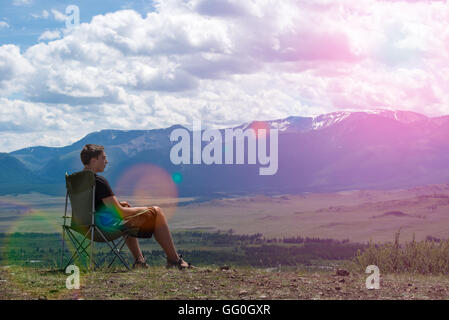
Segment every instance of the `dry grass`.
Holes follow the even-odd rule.
[[[382,273],[398,273],[421,274],[446,275],[449,274],[449,240],[436,241],[430,240],[416,242],[414,238],[412,241],[401,244],[399,242],[400,230],[395,235],[395,240],[393,243],[379,244],[377,245],[371,242],[369,247],[362,252],[359,251],[353,262],[356,268],[361,271],[369,265],[374,265],[378,266]]]

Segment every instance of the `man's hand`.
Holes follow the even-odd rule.
[[[109,208],[113,209],[118,208],[118,209],[122,215],[123,214],[124,219],[130,216],[133,216],[146,209],[146,207],[131,207],[130,204],[125,201],[121,202],[117,199],[115,195],[114,195],[102,199],[103,203]]]
[[[125,201],[121,201],[120,204],[122,207],[131,207],[129,203]]]

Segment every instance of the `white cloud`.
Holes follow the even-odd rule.
[[[56,30],[50,31],[48,30],[39,36],[38,40],[54,40],[60,38],[61,34],[60,35],[60,31]]]
[[[67,17],[64,13],[62,13],[55,9],[52,9],[51,11],[53,15],[55,20],[60,21],[66,21]]]
[[[7,28],[11,27],[10,26],[7,22],[3,21],[0,21],[0,29]]]
[[[4,98],[0,98],[0,104],[2,107],[0,111],[0,131],[17,132],[38,132],[44,130],[59,130],[67,128],[67,121],[72,117],[68,114],[66,118],[63,111],[68,109],[67,108],[61,107],[48,106],[44,104],[39,104],[16,100],[9,100]]]
[[[40,19],[38,18],[46,19],[50,16],[49,12],[47,10],[43,10],[42,13],[38,14],[30,14],[33,18]]]
[[[0,47],[0,95],[14,92],[23,89],[23,84],[27,81],[27,77],[31,75],[34,69],[28,60],[22,56],[20,52],[20,48],[14,45],[4,45]]]
[[[12,4],[15,6],[28,6],[32,4],[33,2],[33,0],[13,0]]]

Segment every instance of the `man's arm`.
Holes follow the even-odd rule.
[[[132,207],[122,206],[121,204],[116,197],[117,196],[110,196],[108,197],[102,199],[102,200],[105,205],[109,208],[112,208],[118,210],[121,214],[123,218],[128,218],[126,217],[132,216],[148,209],[148,207],[136,207],[130,208]]]

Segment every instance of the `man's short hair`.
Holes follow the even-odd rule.
[[[80,155],[82,163],[85,165],[89,164],[92,158],[98,158],[104,151],[104,146],[100,145],[92,144],[86,144],[83,148]]]

